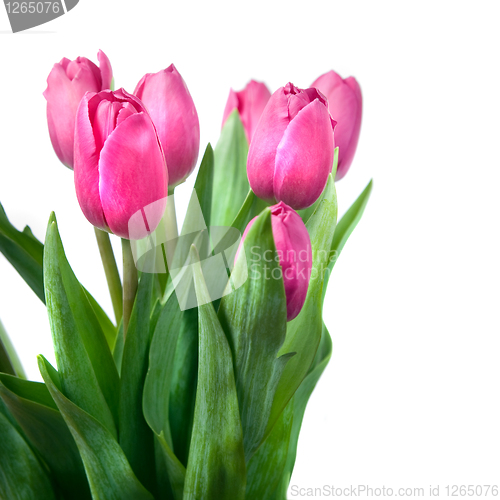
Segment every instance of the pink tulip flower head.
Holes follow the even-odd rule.
[[[277,254],[282,271],[287,305],[287,321],[294,319],[300,312],[306,299],[312,266],[312,252],[309,234],[304,223],[299,215],[289,206],[281,202],[276,205],[270,207],[272,228]],[[242,243],[257,218],[256,217],[250,221],[243,234]]]
[[[333,132],[335,124],[328,111],[327,99],[316,88],[302,90],[289,83],[273,94],[264,110],[250,145],[247,166],[247,172],[250,185],[256,195],[269,202],[282,201],[296,210],[306,208],[314,203],[322,193],[333,165],[334,149],[334,139]]]
[[[224,112],[222,126],[224,125],[227,119],[233,110],[237,109],[244,127],[248,142],[250,142],[252,138],[260,118],[265,107],[271,96],[271,94],[267,86],[263,83],[251,80],[242,91],[235,92],[231,88]]]
[[[107,90],[96,93],[87,93],[81,101],[77,114],[75,134],[75,150],[74,169],[77,198],[85,216],[95,226],[124,238],[140,239],[156,229],[164,213],[168,189],[168,177],[164,154],[151,118],[140,100],[121,89],[114,92]],[[142,212],[145,220],[139,218],[140,226],[131,227],[131,220],[137,221],[136,214]]]
[[[335,71],[329,71],[315,80],[312,86],[318,88],[328,99],[330,113],[337,124],[335,131],[335,140],[336,144],[339,148],[339,156],[336,176],[336,180],[343,178],[349,169],[353,160],[357,146],[360,132],[362,115],[362,96],[360,86],[354,77],[350,77],[343,79]]]
[[[191,174],[195,167],[199,153],[200,139],[200,132],[198,116],[193,100],[183,79],[173,64],[166,69],[154,74],[147,74],[139,81],[134,93],[145,105],[156,127],[164,152],[168,168],[169,180],[169,187],[172,188],[183,182]]]
[[[79,57],[73,61],[63,58],[60,63],[55,64],[47,79],[47,89],[43,92],[47,102],[47,116],[50,139],[57,156],[62,163],[69,168],[73,170],[74,162],[74,142],[75,120],[78,107],[81,100],[87,91],[96,92],[110,88],[112,77],[112,70],[108,57],[100,50],[98,54],[99,67],[85,57]]]

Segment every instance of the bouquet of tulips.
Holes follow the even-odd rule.
[[[331,338],[321,316],[330,272],[364,210],[371,190],[371,182],[338,223],[335,181],[346,175],[354,156],[360,129],[362,100],[358,83],[330,71],[304,90],[288,83],[271,94],[264,84],[253,81],[241,92],[231,91],[224,114],[222,132],[214,151],[209,143],[202,159],[186,215],[179,231],[175,213],[174,190],[193,172],[199,155],[200,137],[198,116],[188,88],[175,67],[142,77],[133,94],[114,89],[110,62],[103,52],[98,52],[99,67],[86,58],[64,59],[51,70],[45,95],[50,139],[60,161],[74,172],[76,195],[85,217],[93,224],[113,305],[114,323],[78,279],[67,260],[55,215],[50,215],[44,244],[27,228],[16,230],[0,205],[0,250],[46,306],[52,334],[57,368],[41,356],[37,359],[44,384],[28,380],[1,324],[0,328],[0,499],[204,500],[285,500],[296,456],[298,438],[306,404],[331,355]],[[109,234],[122,239],[123,270],[120,276]]]

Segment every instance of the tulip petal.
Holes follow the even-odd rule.
[[[90,112],[89,108],[94,106],[100,102],[97,94],[89,93],[84,96],[81,102],[76,115],[75,136],[75,157],[74,176],[76,192],[79,203],[82,210],[87,219],[95,226],[103,230],[109,231],[104,215],[99,194],[99,172],[98,163],[99,155],[96,149],[94,135],[89,117]]]
[[[199,154],[200,134],[198,115],[191,96],[181,76],[173,64],[170,67],[155,74],[147,74],[140,81],[134,93],[145,105],[156,128],[164,152],[168,170],[170,188],[184,181],[194,169]]]
[[[272,208],[272,227],[275,244],[280,257],[280,264],[282,269],[287,305],[287,321],[294,319],[302,309],[306,298],[310,276],[310,271],[312,264],[312,253],[309,235],[303,221],[296,212],[284,203],[281,202]]]
[[[283,201],[296,210],[306,208],[314,203],[324,189],[333,164],[334,145],[331,120],[328,110],[320,100],[318,98],[298,112],[297,116],[289,124],[277,149],[274,178],[274,194],[277,200]]]
[[[271,97],[261,116],[259,123],[251,142],[248,156],[247,169],[248,178],[251,188],[258,197],[267,201],[272,202],[275,200],[273,188],[273,179],[275,167],[275,158],[278,146],[283,137],[283,135],[289,124],[288,105],[288,99],[284,91],[284,87],[280,87]]]
[[[81,96],[75,96],[71,82],[68,78],[64,67],[60,64],[55,64],[47,80],[48,86],[44,93],[47,103],[47,115],[50,138],[55,151],[60,161],[68,167],[73,169],[73,154],[74,124],[75,116]]]
[[[99,50],[98,55],[99,67],[101,75],[102,81],[102,87],[100,90],[110,89],[111,84],[113,76],[112,71],[111,65],[109,60],[105,53],[101,50]]]
[[[78,105],[80,99],[84,96],[87,91],[92,92],[99,92],[101,89],[101,76],[98,67],[91,61],[85,58],[79,57],[78,72],[71,78],[74,95]],[[68,67],[69,70],[76,61],[72,61]]]
[[[134,231],[134,235],[141,238],[147,236],[147,230],[154,231],[161,219],[165,208],[168,186],[167,175],[164,157],[156,135],[154,127],[148,115],[141,112],[128,117],[109,135],[100,154],[99,167],[99,192],[102,206],[106,220],[112,232],[123,238],[129,238],[129,221],[135,213],[144,209],[154,202],[164,199],[164,203],[155,204],[155,210],[148,210],[148,228],[144,227],[143,234]]]
[[[229,95],[226,104],[223,115],[223,118],[221,128],[223,127],[229,116],[234,109],[238,109],[239,103],[239,99],[237,93],[232,89],[230,89]]]
[[[344,80],[345,85],[342,87],[342,91],[337,90],[334,98],[346,104],[337,114],[339,117],[335,118],[339,124],[335,130],[335,135],[336,145],[339,146],[339,160],[337,169],[336,180],[343,178],[349,169],[355,155],[360,133],[362,114],[362,98],[360,86],[354,77],[349,77]]]

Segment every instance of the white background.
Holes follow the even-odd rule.
[[[423,487],[451,484],[500,484],[499,323],[499,270],[498,219],[500,106],[498,2],[393,1],[295,2],[178,2],[82,0],[75,9],[63,17],[31,31],[12,36],[5,12],[0,9],[0,199],[12,221],[20,228],[27,223],[42,240],[50,211],[55,210],[67,255],[78,277],[113,315],[92,229],[77,207],[71,172],[60,164],[52,150],[47,131],[43,93],[51,66],[62,58],[83,55],[95,60],[99,47],[108,54],[114,70],[116,86],[132,91],[144,72],[156,72],[174,62],[188,84],[199,113],[203,144],[216,142],[229,87],[240,89],[251,78],[265,81],[272,90],[290,81],[303,88],[329,69],[358,78],[364,93],[364,115],[359,147],[350,172],[337,186],[342,214],[373,176],[374,191],[364,216],[336,266],[326,300],[325,321],[333,337],[334,355],[312,398],[305,417],[292,485],[310,487],[357,485]],[[54,361],[47,317],[43,305],[0,255],[0,317],[19,352],[30,379],[41,380],[35,363],[38,352]],[[179,202],[185,204],[192,182],[179,191]]]

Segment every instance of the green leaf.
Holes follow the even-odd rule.
[[[106,500],[153,500],[153,496],[143,487],[134,474],[122,450],[109,430],[96,419],[66,398],[58,388],[51,375],[50,364],[40,355],[38,361],[41,374],[68,427],[72,434],[81,455],[90,486],[92,498]]]
[[[32,289],[42,302],[45,302],[44,296],[42,263],[43,257],[43,244],[36,239],[28,227],[25,228],[23,232],[17,230],[9,221],[1,203],[0,206],[0,250],[21,276]]]
[[[288,447],[286,464],[283,472],[278,491],[274,498],[286,500],[286,495],[295,462],[299,435],[307,403],[319,379],[331,358],[332,350],[332,342],[328,331],[323,322],[323,328],[321,342],[310,370],[293,397],[287,407],[293,406],[293,418],[290,436],[290,441]],[[274,429],[270,436],[276,431]]]
[[[187,465],[192,429],[197,386],[198,368],[198,311],[196,307],[183,312],[182,320],[174,356],[170,395],[169,420],[174,452],[183,465]]]
[[[364,190],[341,219],[338,224],[333,237],[330,253],[328,269],[325,276],[325,283],[323,291],[323,300],[331,272],[346,242],[360,220],[363,214],[371,193],[373,185],[373,180],[370,181]]]
[[[287,320],[287,311],[285,293],[280,264],[278,260],[271,226],[271,211],[266,208],[253,225],[244,240],[245,253],[241,252],[231,276],[236,281],[245,281],[240,277],[248,272],[248,278],[241,287],[223,297],[219,309],[219,320],[228,338],[233,356],[236,385],[244,437],[245,455],[247,462],[265,437],[274,396],[278,383],[285,366],[292,354],[282,357],[277,356],[285,340]]]
[[[246,475],[242,432],[230,348],[212,304],[202,273],[196,250],[192,248],[191,255],[194,264],[194,282],[199,305],[199,368],[193,431],[184,488],[184,500],[243,500],[245,496]]]
[[[106,339],[108,345],[111,352],[113,352],[115,345],[117,337],[117,329],[108,316],[90,293],[83,287],[82,287],[88,300],[89,301]]]
[[[246,498],[251,499],[272,499],[276,498],[275,491],[282,481],[288,456],[288,451],[291,434],[293,417],[293,398],[281,414],[272,431],[248,463],[247,472],[248,480],[247,478]]]
[[[160,482],[160,477],[165,478],[165,471],[167,476],[169,489],[172,493],[174,500],[183,500],[184,487],[186,471],[185,467],[181,463],[175,455],[165,439],[163,433],[155,436],[160,449],[161,455],[160,460],[157,460],[157,474]],[[162,488],[161,483],[158,488]]]
[[[54,476],[56,482],[63,494],[72,499],[90,499],[90,491],[83,464],[74,440],[58,409],[45,385],[40,383],[24,380],[0,373],[0,395],[19,424],[31,444],[49,467]]]
[[[212,199],[214,176],[214,152],[210,143],[207,146],[207,147],[199,169],[194,188],[197,195],[202,212],[207,226],[210,226],[212,206]],[[185,220],[188,220],[189,211],[187,212]]]
[[[120,432],[119,441],[135,473],[139,479],[149,490],[153,491],[156,484],[154,462],[154,436],[145,419],[142,408],[144,384],[148,368],[149,350],[151,339],[150,309],[154,275],[149,273],[142,273],[139,283],[137,293],[130,320],[125,341],[121,371],[119,426]]]
[[[6,373],[24,378],[26,378],[22,365],[15,349],[12,344],[8,335],[1,321],[0,322],[0,372]]]
[[[173,362],[179,333],[183,325],[183,313],[179,307],[175,292],[170,297],[162,310],[155,329],[149,354],[149,367],[144,385],[143,404],[144,416],[151,429],[158,435],[164,432],[166,441],[172,448],[172,443],[169,422],[169,402],[171,383],[174,366]]]
[[[307,223],[313,254],[313,263],[311,277],[305,303],[299,315],[287,325],[286,339],[280,351],[280,355],[293,352],[298,353],[287,363],[277,389],[273,405],[268,432],[286,406],[305,377],[314,359],[321,338],[322,328],[321,300],[324,274],[328,264],[329,254],[337,219],[337,199],[333,177],[330,174],[323,198],[316,211]]]
[[[237,229],[242,234],[251,220],[258,215],[268,206],[267,203],[259,198],[250,190],[247,195],[243,204],[235,218],[231,224],[231,226]],[[228,232],[214,248],[214,255],[230,247],[230,246],[236,242],[233,240],[234,234],[233,232]]]
[[[8,500],[28,500],[39,498],[51,500],[56,498],[49,479],[33,452],[21,436],[4,415],[0,414],[0,454],[2,458],[0,462],[0,498]]]
[[[47,231],[44,261],[44,271],[45,293],[57,363],[60,375],[62,391],[70,400],[93,416],[109,429],[112,434],[116,435],[119,377],[111,353],[97,318],[84,290],[76,278],[66,258],[59,234],[55,217],[51,217]]]
[[[249,190],[246,167],[248,152],[248,144],[243,126],[237,110],[234,110],[228,118],[222,130],[221,135],[214,152],[214,159],[215,163],[214,174],[213,193],[217,193],[212,200],[211,226],[229,226],[237,215],[238,209],[243,203]]]

